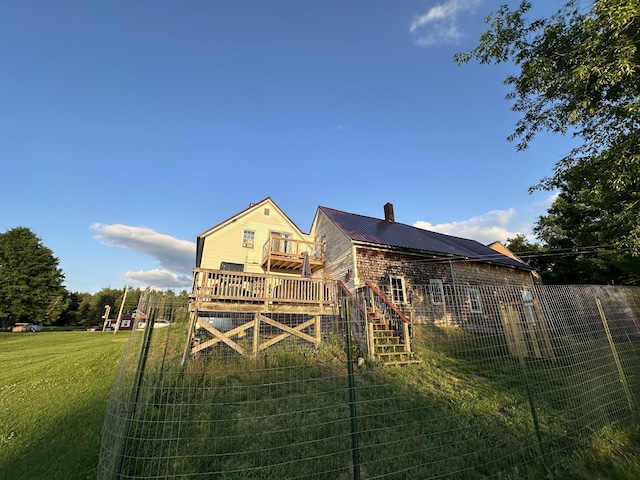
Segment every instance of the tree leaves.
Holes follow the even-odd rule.
[[[598,279],[600,284],[607,279],[625,278],[629,281],[638,281],[640,248],[640,3],[636,0],[596,0],[589,10],[578,0],[570,0],[551,17],[530,21],[525,18],[531,8],[531,3],[524,0],[516,11],[504,6],[487,19],[490,29],[481,35],[478,46],[471,51],[457,54],[453,59],[460,64],[476,59],[481,64],[513,62],[520,74],[507,76],[505,83],[513,88],[506,98],[513,102],[512,109],[522,114],[508,140],[516,142],[516,150],[526,149],[538,133],[542,131],[575,136],[581,142],[569,154],[557,160],[553,173],[530,189],[558,190],[560,194],[546,216],[539,220],[535,233],[551,249],[580,248],[599,245],[602,251],[585,274],[585,278]]]
[[[51,320],[52,316],[59,315],[60,310],[57,306],[65,292],[63,285],[64,275],[58,267],[58,260],[50,249],[44,246],[41,241],[28,227],[17,227],[0,235],[0,323],[4,326],[21,321],[37,321],[41,322]]]

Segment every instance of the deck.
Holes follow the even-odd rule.
[[[303,262],[305,254],[307,255],[311,272],[315,272],[323,267],[324,261],[324,244],[318,242],[314,242],[299,240],[283,237],[272,236],[264,245],[261,266],[269,273],[273,270],[286,271],[298,273],[302,273]]]
[[[281,275],[234,272],[196,268],[194,272],[190,306],[191,311],[207,312],[220,311],[236,311],[255,312],[264,311],[290,313],[331,314],[334,308],[336,296],[336,285],[334,281],[321,279],[296,277],[286,277]]]
[[[214,270],[195,268],[190,303],[191,319],[184,360],[188,354],[195,355],[224,344],[242,355],[253,355],[286,339],[293,338],[316,345],[321,342],[321,316],[336,314],[337,285],[335,281],[299,277]],[[290,323],[272,314],[290,314]],[[221,314],[213,316],[213,322],[208,321],[216,311]],[[251,337],[250,346],[245,343]]]

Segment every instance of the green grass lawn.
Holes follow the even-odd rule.
[[[126,343],[127,336],[95,332],[41,332],[37,333],[0,333],[0,479],[48,479],[76,479],[95,478],[100,448],[101,434],[107,400],[114,373]]]
[[[492,347],[485,342],[476,346],[471,336],[463,352],[438,352],[429,338],[422,339],[421,365],[404,369],[366,366],[356,373],[361,456],[365,478],[377,472],[393,478],[424,478],[435,473],[445,478],[481,478],[502,472],[499,478],[514,480],[543,478],[569,480],[613,479],[630,480],[640,479],[640,439],[634,426],[594,427],[587,439],[571,438],[588,432],[562,431],[570,425],[564,403],[573,403],[574,395],[545,394],[578,368],[559,364],[551,374],[545,369],[530,371],[550,472],[533,459],[537,451],[528,405],[520,389],[519,364],[508,357],[487,361],[475,352]],[[254,370],[254,359],[193,361],[182,375],[173,375],[172,365],[159,354],[173,344],[167,341],[167,331],[158,331],[147,369],[146,387],[137,416],[144,421],[131,427],[132,438],[124,447],[137,455],[154,461],[135,465],[123,464],[123,471],[149,475],[184,471],[186,476],[203,471],[229,471],[227,478],[285,479],[308,472],[311,478],[327,478],[314,472],[346,472],[351,461],[344,352],[339,345],[323,344],[321,349],[305,352],[272,349],[259,358],[264,370]],[[32,334],[0,334],[0,479],[96,479],[102,428],[109,391],[128,336],[97,332],[44,332]],[[182,428],[180,434],[189,440],[179,451],[171,427]],[[402,467],[414,473],[412,477],[384,469]],[[595,367],[588,363],[581,369],[591,372]],[[161,420],[161,431],[151,420]]]

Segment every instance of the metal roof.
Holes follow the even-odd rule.
[[[319,209],[343,231],[352,241],[424,252],[435,254],[488,262],[531,271],[535,269],[524,263],[508,257],[477,241],[448,235],[381,219],[354,214],[320,206]]]

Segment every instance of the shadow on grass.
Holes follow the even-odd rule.
[[[72,412],[46,422],[51,426],[45,429],[25,432],[30,438],[19,438],[20,432],[10,441],[20,440],[22,446],[19,452],[8,458],[0,455],[0,479],[5,480],[23,479],[36,480],[50,480],[95,479],[100,449],[101,434],[106,403],[106,398],[102,401],[92,400]],[[26,405],[22,408],[30,408]]]

